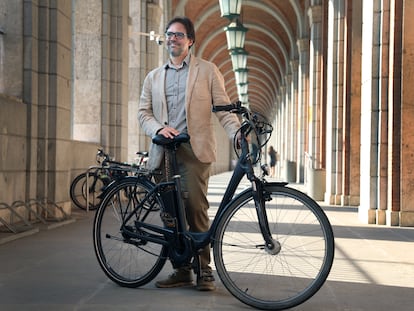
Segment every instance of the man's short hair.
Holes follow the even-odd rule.
[[[193,40],[193,44],[190,47],[195,44],[195,32],[193,22],[187,17],[175,17],[169,21],[166,26],[165,31],[166,32],[172,24],[176,23],[180,23],[186,28],[187,38],[191,39]]]

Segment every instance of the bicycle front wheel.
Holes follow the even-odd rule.
[[[324,212],[316,202],[306,195],[296,190],[274,184],[265,185],[266,211],[270,232],[275,243],[280,247],[280,251],[273,251],[266,249],[262,233],[259,227],[257,213],[251,191],[247,191],[235,200],[225,212],[217,227],[213,249],[215,263],[218,274],[226,288],[239,300],[253,307],[265,310],[281,310],[294,307],[302,303],[314,295],[324,283],[330,271],[334,256],[334,239],[331,226]]]
[[[149,241],[144,238],[135,238],[128,235],[123,229],[123,224],[131,231],[138,232],[134,221],[138,221],[152,225],[163,226],[160,216],[160,210],[162,203],[157,195],[147,196],[153,186],[149,181],[135,177],[128,177],[116,183],[109,189],[95,215],[93,230],[93,241],[96,256],[101,267],[107,276],[118,285],[126,287],[136,287],[144,285],[153,279],[160,271],[166,262],[168,250],[165,246]],[[125,224],[126,217],[132,214],[134,216]],[[147,233],[141,230],[139,233],[143,236]]]

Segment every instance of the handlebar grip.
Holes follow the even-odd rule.
[[[241,102],[235,102],[237,103],[233,103],[226,105],[221,105],[217,106],[213,105],[212,110],[212,112],[227,111],[231,111],[238,110],[240,108],[241,104]]]

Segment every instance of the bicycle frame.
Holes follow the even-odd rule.
[[[261,164],[261,172],[256,171],[255,165],[260,159],[262,149],[269,140],[273,128],[264,117],[250,112],[248,108],[236,102],[235,104],[213,107],[213,112],[226,111],[242,114],[243,124],[235,136],[235,152],[238,156],[238,161],[209,229],[203,233],[189,232],[184,207],[185,174],[181,179],[174,162],[178,145],[189,142],[189,137],[185,132],[171,139],[160,135],[153,136],[152,142],[166,149],[165,164],[162,169],[162,181],[156,185],[152,179],[142,175],[127,177],[116,183],[103,200],[95,216],[93,232],[94,248],[99,263],[106,275],[117,284],[129,288],[142,286],[157,277],[168,259],[174,268],[187,267],[197,274],[197,280],[205,276],[201,254],[211,245],[215,268],[225,288],[240,301],[255,308],[266,310],[282,310],[296,306],[311,298],[326,281],[333,263],[335,248],[333,232],[328,218],[320,206],[305,193],[286,186],[287,182],[266,182],[267,168]],[[250,184],[247,189],[241,189],[240,184],[246,178]]]
[[[241,147],[242,151],[227,188],[220,204],[216,215],[208,231],[200,233],[188,231],[182,197],[176,194],[181,193],[181,179],[179,175],[174,176],[172,180],[153,185],[151,191],[147,193],[145,197],[133,210],[123,222],[122,229],[131,237],[141,239],[168,246],[170,247],[170,258],[174,266],[179,266],[188,262],[196,255],[196,251],[203,248],[210,243],[213,243],[212,238],[214,235],[219,221],[221,217],[226,211],[230,203],[246,192],[252,191],[256,209],[262,234],[266,243],[266,248],[272,251],[275,247],[275,243],[271,236],[268,226],[263,194],[263,182],[254,175],[252,162],[247,138],[248,130],[248,125],[245,125],[245,129],[241,131]],[[162,227],[141,222],[136,222],[137,232],[130,231],[125,225],[142,206],[155,195],[168,193],[172,194],[172,198],[163,201],[167,210],[171,211],[177,216],[177,222],[173,228]],[[245,174],[253,185],[239,194],[235,197],[236,190]],[[279,185],[284,185],[287,183],[276,183]],[[141,229],[145,229],[145,232],[140,232]]]

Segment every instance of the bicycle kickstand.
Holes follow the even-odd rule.
[[[201,277],[201,275],[200,252],[198,251],[196,255],[193,257],[193,261],[191,265],[193,270],[195,273],[197,277],[197,279]]]

